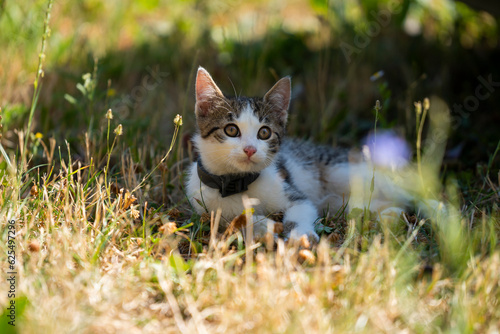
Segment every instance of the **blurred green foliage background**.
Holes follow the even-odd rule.
[[[106,129],[105,111],[112,107],[115,118],[112,122],[124,124],[124,138],[120,148],[130,150],[136,159],[161,157],[170,143],[173,127],[172,119],[178,113],[184,116],[184,146],[188,135],[194,132],[194,74],[199,65],[205,67],[227,94],[262,95],[281,76],[292,75],[293,99],[288,134],[331,144],[356,145],[374,126],[373,106],[378,98],[383,106],[378,126],[394,129],[413,143],[416,135],[414,101],[437,95],[449,105],[453,121],[445,167],[467,175],[481,174],[498,143],[500,87],[494,86],[488,97],[473,104],[480,78],[500,82],[499,19],[490,5],[488,12],[471,8],[459,1],[441,0],[371,0],[341,1],[305,0],[239,1],[83,0],[75,1],[55,0],[51,14],[50,34],[44,59],[43,85],[32,131],[45,140],[53,136],[61,147],[67,139],[75,156],[85,157],[85,132],[95,148],[99,147],[99,137]],[[4,127],[3,145],[15,153],[18,148],[18,134],[15,130],[25,128],[39,56],[47,1],[1,1],[0,27],[0,98]],[[453,106],[465,104],[471,111],[459,112]]]

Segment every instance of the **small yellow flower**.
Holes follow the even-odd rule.
[[[116,90],[112,88],[109,88],[107,92],[107,96],[110,97],[112,97],[116,95]]]
[[[38,139],[42,139],[43,138],[43,134],[39,132],[38,131],[35,135],[35,138]]]
[[[250,208],[249,212],[251,216],[252,215],[255,213],[255,209],[254,208]],[[246,208],[244,211],[243,209],[242,215],[245,215],[247,212]]]
[[[123,133],[123,128],[121,124],[119,124],[114,131],[114,132],[117,136],[121,136]]]
[[[181,117],[178,113],[174,119],[174,124],[177,126],[182,126],[183,122],[182,121],[182,115]]]
[[[106,118],[109,119],[113,119],[113,114],[111,109],[108,109],[107,113],[106,114]]]

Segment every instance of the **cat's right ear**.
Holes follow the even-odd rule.
[[[282,121],[286,123],[288,109],[290,104],[291,94],[291,80],[289,76],[288,76],[281,79],[268,91],[264,97],[264,101],[270,106],[273,111],[277,112]]]
[[[221,98],[224,99],[224,97],[221,91],[215,83],[210,75],[201,65],[198,69],[196,80],[196,103],[195,110],[197,116],[207,116],[212,109],[214,101]]]

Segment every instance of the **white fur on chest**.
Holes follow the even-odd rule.
[[[247,191],[229,196],[223,198],[217,189],[208,187],[201,182],[197,173],[197,163],[193,163],[190,169],[190,176],[187,185],[187,191],[188,197],[198,213],[202,214],[206,210],[197,203],[196,199],[202,202],[208,210],[222,209],[223,216],[228,219],[232,218],[243,213],[244,208],[242,200],[242,195],[246,195],[250,198],[255,198],[259,200],[260,204],[254,207],[256,214],[263,215],[285,210],[289,205],[288,201],[284,192],[284,183],[273,164],[261,171],[260,175],[257,180],[250,184]]]

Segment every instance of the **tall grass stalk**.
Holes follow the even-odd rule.
[[[12,165],[9,157],[0,141],[0,151],[2,155],[7,163],[10,169],[11,168],[12,170]],[[3,127],[1,123],[2,117],[1,115],[2,109],[0,106],[0,130],[1,131]],[[2,133],[0,132],[0,139],[2,138]]]
[[[417,167],[422,187],[424,184],[424,179],[422,169],[421,149],[422,137],[423,129],[428,111],[430,108],[430,103],[428,98],[424,98],[423,105],[420,101],[415,103],[416,115],[416,124],[417,136],[416,145],[417,163]]]
[[[166,154],[165,155],[155,167],[145,176],[143,178],[139,184],[132,190],[131,194],[135,192],[142,187],[145,182],[156,170],[162,163],[164,163],[170,154],[175,144],[180,129],[183,123],[182,118],[182,116],[178,115],[177,115],[174,120],[174,133],[168,150]]]
[[[109,166],[112,150],[113,152],[114,145],[116,141],[116,135],[114,141],[113,139],[113,144],[110,148],[109,142],[111,119],[113,119],[113,114],[111,109],[109,109],[106,114],[107,122],[107,133],[106,137],[107,157],[106,166],[104,170],[104,177],[106,190],[108,194],[109,197],[110,195],[110,191],[109,186],[107,180],[107,178],[109,170]]]
[[[51,32],[50,27],[50,22],[53,0],[49,0],[48,3],[46,14],[44,22],[44,28],[42,37],[42,41],[41,50],[39,54],[39,58],[37,70],[35,79],[34,84],[34,88],[27,129],[25,134],[23,150],[22,149],[23,155],[22,159],[23,167],[22,169],[23,171],[26,165],[26,160],[28,148],[28,143],[31,131],[31,127],[40,92],[41,88],[41,80],[44,76],[43,65],[46,55],[45,56],[46,44],[47,40],[49,37]]]
[[[373,138],[374,143],[373,145],[375,151],[376,149],[376,142],[377,128],[377,124],[379,115],[379,111],[381,110],[380,100],[377,100],[374,108],[375,112],[374,132],[374,136]],[[372,196],[374,192],[375,169],[375,164],[373,164],[372,178],[371,181],[370,190],[370,194],[367,208],[368,212],[371,204]]]

